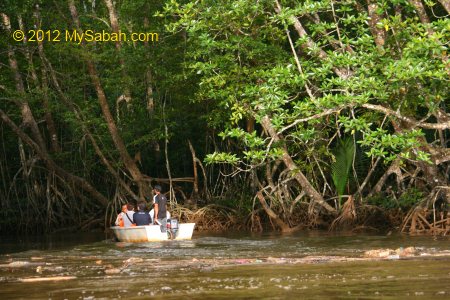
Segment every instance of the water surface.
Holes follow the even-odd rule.
[[[304,232],[291,235],[270,234],[256,235],[238,233],[220,234],[194,233],[194,240],[145,243],[119,243],[101,234],[88,237],[66,236],[66,240],[47,238],[40,243],[19,243],[9,242],[8,247],[0,249],[0,299],[141,299],[151,298],[178,299],[184,298],[195,299],[262,299],[312,298],[319,299],[384,299],[435,298],[450,299],[450,239],[446,237],[437,238],[421,236],[413,237],[401,235],[372,235],[332,234],[321,232]],[[414,257],[371,260],[363,259],[364,251],[383,248],[398,249],[412,246],[418,250]]]

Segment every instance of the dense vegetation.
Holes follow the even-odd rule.
[[[62,228],[85,229],[109,225],[122,203],[151,198],[151,185],[162,183],[171,200],[172,209],[180,218],[195,220],[204,230],[232,227],[259,230],[270,227],[287,231],[303,228],[356,228],[400,226],[403,231],[447,234],[449,230],[450,119],[448,42],[450,38],[450,1],[406,0],[302,0],[170,1],[118,0],[19,1],[5,0],[0,5],[1,22],[0,59],[0,168],[0,232],[51,230]],[[158,33],[153,41],[81,42],[48,40],[54,31],[126,33],[129,38],[132,32]],[[32,40],[28,33],[39,30],[49,32],[42,42]],[[12,34],[19,29],[26,33],[28,40],[15,41]]]

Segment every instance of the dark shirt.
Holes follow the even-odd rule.
[[[148,212],[141,211],[137,211],[139,212],[134,213],[133,218],[133,222],[138,226],[149,225],[151,221],[151,220],[150,216]]]
[[[167,210],[167,198],[162,194],[160,194],[156,197],[155,202],[157,205],[158,203],[158,216],[155,218],[160,219],[165,219],[167,216],[166,212]]]

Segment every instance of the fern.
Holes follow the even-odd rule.
[[[341,202],[341,196],[344,194],[345,188],[348,182],[350,171],[353,161],[355,149],[354,144],[352,138],[346,138],[338,141],[338,145],[334,151],[335,161],[331,164],[332,175],[332,179],[339,197],[339,202]]]

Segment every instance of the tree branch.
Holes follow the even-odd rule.
[[[285,131],[295,126],[300,123],[306,122],[311,120],[320,118],[337,112],[345,108],[343,107],[337,107],[339,108],[328,109],[322,112],[309,117],[304,118],[295,120],[294,122],[289,125],[284,127],[279,131],[277,133],[278,135],[283,133]]]
[[[260,191],[259,190],[256,194],[256,195],[264,210],[271,219],[275,221],[275,222],[281,229],[284,232],[291,231],[288,229],[290,229],[289,225],[282,221],[279,217],[270,207],[267,203],[264,197]]]
[[[289,19],[293,24],[298,34],[301,38],[305,38],[306,42],[301,44],[301,46],[305,51],[310,52],[319,59],[324,60],[328,58],[327,53],[323,50],[311,39],[303,26],[298,18],[292,15]],[[332,67],[333,71],[340,77],[345,79],[350,77],[353,73],[349,70]],[[275,0],[275,12],[279,15],[281,12],[282,8],[278,0]]]
[[[78,186],[87,192],[100,203],[105,207],[107,206],[109,202],[108,199],[99,192],[93,187],[85,179],[72,174],[59,166],[53,161],[46,151],[42,150],[39,145],[35,142],[14,123],[0,108],[0,118],[11,128],[13,132],[17,134],[21,140],[22,140],[35,151],[40,158],[44,160],[48,167],[54,171],[60,176],[71,182],[76,186]]]
[[[380,105],[367,104],[363,104],[362,107],[372,110],[378,111],[383,113],[387,115],[392,115],[399,119],[416,127],[439,130],[450,129],[450,121],[445,122],[441,123],[428,123],[420,122],[412,118],[407,117],[402,115],[398,112]]]
[[[450,13],[450,1],[448,0],[438,0],[447,12],[449,15]]]

